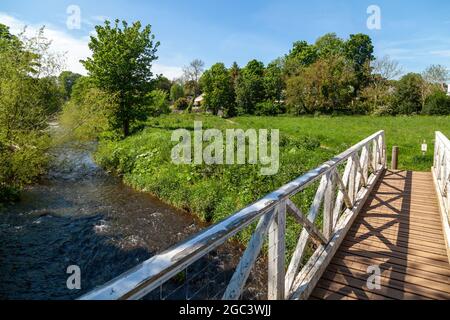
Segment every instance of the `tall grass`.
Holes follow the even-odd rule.
[[[211,116],[190,114],[188,115],[170,115],[152,119],[140,126],[145,128],[138,133],[122,141],[102,141],[95,156],[96,160],[104,167],[121,175],[126,183],[140,190],[152,193],[167,203],[186,210],[209,222],[216,222],[249,204],[322,163],[378,130],[385,130],[389,150],[393,144],[400,147],[399,165],[401,169],[414,170],[429,170],[432,164],[434,131],[439,130],[450,135],[450,117],[376,117],[360,116],[338,117],[240,117],[226,120]],[[280,169],[277,175],[270,176],[260,176],[260,165],[174,165],[171,159],[171,149],[176,143],[170,141],[172,130],[182,128],[193,130],[194,120],[203,121],[203,128],[216,128],[222,130],[229,128],[280,129]],[[316,189],[309,188],[293,199],[301,209],[306,213]],[[299,228],[292,223],[287,232],[288,250],[294,247]],[[420,146],[424,140],[430,145],[427,154],[422,155]],[[248,239],[250,232],[241,234],[242,241]]]

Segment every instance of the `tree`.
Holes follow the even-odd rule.
[[[305,41],[296,41],[298,42],[294,42],[293,47],[290,51],[287,57],[288,59],[292,59],[297,61],[300,65],[304,66],[308,66],[315,62],[317,59],[319,55],[318,51],[316,46],[312,45],[310,45]]]
[[[28,38],[21,34],[17,36],[11,35],[7,26],[0,24],[0,202],[10,199],[11,194],[17,195],[14,191],[34,181],[45,172],[48,158],[47,153],[50,143],[47,131],[49,120],[61,106],[60,91],[55,76],[46,72],[58,70],[57,60],[50,49],[50,42],[44,36],[42,27],[35,36]]]
[[[376,59],[372,64],[373,74],[378,75],[380,76],[382,80],[392,80],[396,78],[402,74],[403,73],[402,69],[399,65],[398,61],[393,60],[388,56],[387,55],[383,57]]]
[[[297,75],[301,68],[309,66],[317,60],[319,56],[319,53],[316,46],[310,45],[305,41],[298,41],[294,42],[293,46],[288,55],[285,56],[285,72],[288,76],[292,76]]]
[[[282,95],[284,87],[283,72],[283,63],[281,59],[278,59],[270,63],[269,63],[264,73],[264,87],[266,99],[275,102],[280,102],[282,99]]]
[[[394,105],[395,99],[393,86],[387,81],[375,81],[361,90],[359,97],[358,108],[361,113],[368,113],[376,115],[389,115],[395,113]]]
[[[425,81],[432,84],[437,84],[441,85],[447,81],[450,77],[449,72],[445,66],[441,65],[431,65],[423,72],[422,76]]]
[[[137,120],[145,120],[148,116],[145,103],[145,96],[150,90],[152,75],[151,69],[153,60],[157,59],[156,53],[160,42],[154,42],[154,36],[151,32],[151,26],[147,25],[141,31],[141,22],[134,22],[131,27],[123,20],[120,28],[118,19],[113,26],[107,20],[103,26],[96,26],[96,36],[91,36],[89,47],[92,52],[92,57],[82,62],[87,71],[100,89],[112,94],[116,94],[118,101],[118,107],[112,114],[111,125],[116,129],[121,128],[124,136],[128,136],[130,132],[130,124]]]
[[[449,78],[449,72],[444,65],[430,65],[422,74],[423,81],[422,92],[422,101],[424,105],[428,96],[432,95],[436,96],[435,91],[439,90],[445,92],[446,91],[445,84]]]
[[[326,58],[332,55],[336,56],[337,55],[343,55],[345,50],[345,42],[334,33],[328,33],[321,37],[316,40],[315,45],[318,55],[323,58]]]
[[[367,35],[363,34],[352,34],[349,39],[345,43],[345,47],[344,49],[346,58],[352,63],[356,76],[355,89],[355,94],[369,83],[371,72],[370,62],[374,59],[373,53],[374,49],[371,38]]]
[[[223,63],[216,63],[202,75],[200,82],[204,93],[204,105],[213,112],[216,116],[221,109],[224,113],[224,115],[229,117],[235,115],[235,96],[232,78],[230,72]]]
[[[97,88],[93,79],[84,76],[78,79],[73,86],[71,98],[64,106],[59,118],[60,125],[65,129],[65,134],[58,138],[64,142],[67,140],[91,141],[98,138],[104,132],[110,130],[110,123],[108,119],[111,117],[111,112],[116,109],[116,97]]]
[[[419,113],[422,109],[422,96],[423,80],[420,74],[412,73],[408,73],[400,79],[397,83],[397,89],[395,95],[395,112],[399,114],[410,114]]]
[[[233,62],[233,63],[229,71],[230,71],[230,75],[232,79],[233,85],[236,86],[238,77],[239,77],[240,71],[241,71],[239,66],[238,66],[237,62]]]
[[[188,88],[191,89],[192,94],[194,98],[195,99],[199,94],[199,82],[200,78],[203,73],[204,69],[204,63],[202,60],[198,59],[194,59],[189,65],[184,67],[183,70],[183,77],[186,83]]]
[[[167,92],[160,89],[155,89],[148,95],[150,102],[150,114],[152,117],[156,117],[161,115],[162,114],[166,114],[170,113],[170,111]]]
[[[70,98],[72,92],[72,88],[75,83],[78,79],[82,77],[80,74],[74,73],[70,71],[64,71],[62,72],[61,72],[58,78],[58,82],[62,87],[63,91],[64,99],[67,100]]]
[[[166,77],[162,75],[158,75],[156,79],[154,81],[154,89],[159,89],[164,91],[168,93],[170,93],[170,92],[172,85],[172,81],[171,81]]]
[[[346,110],[352,100],[354,88],[352,86],[356,76],[352,68],[348,65],[343,57],[339,56],[331,56],[325,59],[320,59],[310,66],[302,69],[299,75],[288,79],[286,88],[287,104],[291,112],[296,114],[322,112],[329,113]]]
[[[255,110],[257,104],[265,100],[264,79],[264,65],[262,62],[255,60],[251,60],[241,71],[239,76],[237,80],[236,93],[236,102],[240,113],[249,114],[254,114]]]
[[[174,109],[181,111],[187,110],[189,106],[189,100],[183,97],[181,98],[180,98],[174,102]]]
[[[439,89],[436,89],[426,98],[422,113],[430,115],[450,115],[450,97],[447,96],[446,93]]]
[[[170,99],[173,103],[174,102],[183,97],[184,97],[184,89],[182,85],[178,83],[175,83],[171,86],[170,91]]]

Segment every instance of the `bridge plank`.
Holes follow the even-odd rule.
[[[431,172],[386,171],[373,191],[360,214],[350,229],[338,251],[312,293],[313,297],[322,299],[450,299],[450,266],[448,261],[436,193]],[[379,266],[381,270],[381,289],[367,289],[367,281],[372,274],[367,272],[368,266]]]

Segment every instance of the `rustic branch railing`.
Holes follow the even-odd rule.
[[[209,254],[234,236],[254,223],[258,223],[231,277],[221,295],[226,300],[239,299],[242,295],[243,289],[268,237],[267,259],[268,263],[268,274],[267,295],[268,299],[307,299],[363,205],[373,187],[385,169],[386,163],[386,149],[384,131],[379,131],[319,167],[310,171],[247,207],[168,250],[151,258],[104,285],[81,297],[81,299],[137,299],[142,298],[161,286],[203,257]],[[294,218],[303,228],[299,235],[298,242],[286,269],[286,213],[292,214]],[[308,212],[303,213],[290,198],[316,182],[320,183]],[[314,242],[316,249],[304,266],[303,261],[309,239]],[[323,227],[317,227],[318,216],[322,216]]]
[[[450,262],[450,225],[449,227],[450,219],[450,142],[448,138],[440,132],[436,132],[435,143],[434,164],[432,169],[436,190],[438,194],[438,198],[441,214],[443,227],[446,243],[447,252]]]

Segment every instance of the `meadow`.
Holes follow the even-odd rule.
[[[344,116],[334,117],[257,117],[253,116],[224,119],[215,116],[195,114],[173,114],[150,119],[144,123],[140,123],[135,134],[121,141],[102,139],[95,155],[96,161],[106,169],[122,176],[124,182],[139,190],[151,193],[167,203],[197,215],[202,220],[211,223],[217,222],[322,163],[350,147],[378,130],[385,130],[387,140],[388,156],[393,145],[400,146],[399,169],[422,171],[428,171],[432,165],[433,154],[434,132],[438,130],[450,136],[450,117],[407,116],[399,117]],[[203,128],[216,128],[222,130],[230,128],[280,129],[280,166],[278,174],[271,176],[260,176],[260,165],[175,165],[171,158],[171,149],[177,142],[171,142],[172,131],[181,128],[193,130],[195,121],[203,121]],[[315,191],[314,186],[307,189],[293,199],[302,210],[306,212]],[[288,249],[293,249],[300,227],[291,222],[287,232],[287,241]],[[428,151],[424,156],[420,148],[424,140],[428,145]],[[241,240],[246,240],[251,233],[243,232]]]

